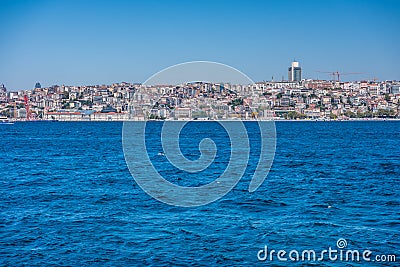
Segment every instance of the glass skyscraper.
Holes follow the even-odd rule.
[[[291,65],[292,66],[288,68],[288,80],[291,81],[301,81],[301,67],[299,67],[299,62],[295,61],[293,61]]]

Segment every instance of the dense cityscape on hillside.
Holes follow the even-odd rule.
[[[175,85],[143,85],[124,82],[107,85],[97,85],[75,86],[56,85],[42,88],[41,84],[37,82],[34,89],[9,92],[4,85],[0,86],[0,108],[1,116],[13,120],[113,120],[177,119],[190,120],[249,119],[306,119],[343,120],[359,118],[400,118],[400,81],[363,81],[343,82],[339,80],[339,73],[332,73],[337,75],[337,79],[327,80],[301,79],[301,71],[298,62],[294,62],[288,69],[288,80],[262,82],[246,85],[223,83],[206,83],[200,82]]]

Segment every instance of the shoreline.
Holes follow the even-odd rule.
[[[194,119],[188,120],[147,120],[146,122],[165,122],[165,121],[172,122],[217,122],[221,121],[234,122],[240,122],[238,121],[245,122],[286,122],[360,122],[358,121],[367,122],[372,122],[395,121],[400,121],[400,118],[386,118],[388,119],[380,118],[353,118],[349,119],[336,120],[326,119],[297,119],[299,120],[293,119],[269,119],[271,120],[266,119],[252,120],[227,120],[229,119],[223,120],[192,120]],[[145,122],[144,120],[16,120],[11,122],[13,123],[38,122]]]

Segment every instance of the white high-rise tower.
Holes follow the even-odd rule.
[[[291,81],[301,81],[301,67],[299,67],[299,62],[297,61],[293,61],[291,65],[292,66],[288,68],[288,80]]]

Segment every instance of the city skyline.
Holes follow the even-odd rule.
[[[256,85],[257,83],[274,82],[292,82],[317,81],[336,82],[339,84],[355,82],[400,82],[396,79],[391,79],[381,80],[376,77],[369,79],[341,79],[339,75],[351,75],[353,76],[366,73],[344,73],[336,71],[331,71],[327,72],[317,71],[319,75],[329,77],[331,78],[319,78],[318,76],[313,78],[309,77],[307,78],[303,78],[302,75],[303,70],[298,60],[294,59],[293,60],[288,68],[287,76],[285,78],[282,74],[281,80],[273,76],[268,81],[268,79],[257,81],[253,81]],[[68,84],[64,83],[58,84],[47,84],[43,87],[66,86],[78,87],[83,86],[106,86],[112,84],[126,83],[139,85],[144,83],[135,81],[127,81],[114,81],[107,83],[76,84]],[[33,87],[21,89],[13,90],[8,90],[4,83],[0,83],[0,87],[10,92],[27,91],[34,89],[42,88],[41,82],[37,81]],[[220,63],[208,61],[193,61],[175,65],[167,68],[163,69],[160,73],[170,68],[175,66],[184,65],[192,63],[196,63],[200,62],[214,64],[220,64]],[[219,83],[239,84],[244,85],[248,85],[252,84],[251,82],[245,83],[240,83],[234,82],[230,80],[219,80]],[[160,85],[174,85],[175,83],[162,83],[158,83],[152,84],[153,86]],[[191,81],[187,81],[180,84],[191,83]]]
[[[0,114],[3,119],[23,120],[112,121],[142,121],[146,119],[169,120],[221,120],[242,119],[246,120],[259,119],[263,120],[298,119],[346,120],[350,119],[393,118],[400,118],[400,82],[345,82],[318,80],[303,80],[299,81],[289,81],[263,82],[246,85],[226,83],[204,82],[193,82],[170,85],[162,85],[119,83],[110,85],[68,86],[54,86],[42,88],[38,82],[35,89],[8,93],[4,87],[0,85]],[[298,62],[293,62],[292,66],[298,66]]]
[[[186,3],[177,1],[166,4],[158,2],[120,1],[116,4],[105,1],[83,3],[72,1],[38,1],[34,2],[16,1],[2,1],[0,11],[2,22],[0,32],[2,39],[0,46],[0,83],[4,83],[9,91],[29,89],[38,81],[44,86],[56,84],[82,85],[93,84],[109,84],[120,81],[141,82],[162,69],[178,63],[200,60],[219,62],[232,66],[245,73],[255,81],[287,79],[288,66],[294,58],[301,63],[302,78],[331,79],[329,72],[362,73],[354,76],[346,76],[346,80],[399,80],[397,63],[400,58],[397,45],[400,41],[397,31],[400,21],[398,15],[400,4],[395,1],[326,1],[318,3],[314,1],[300,1],[254,2],[250,5],[240,1],[232,3],[227,1]]]

